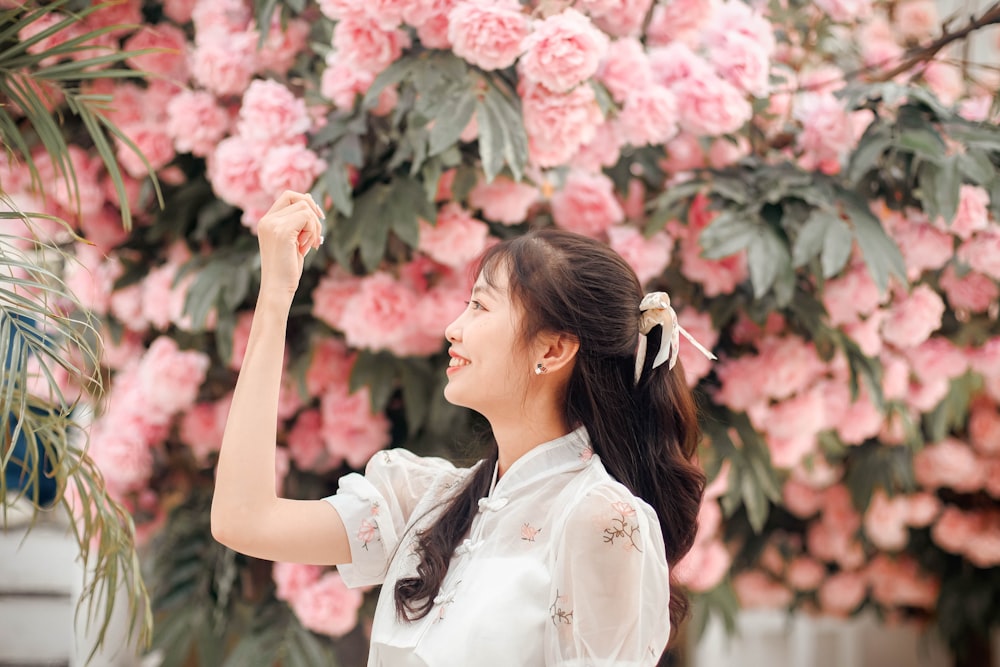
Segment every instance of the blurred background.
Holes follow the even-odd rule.
[[[705,436],[698,457],[710,480],[694,548],[675,571],[694,600],[692,617],[662,665],[991,667],[1000,660],[1000,3],[917,0],[539,0],[165,0],[0,2],[0,345],[4,358],[0,394],[0,500],[0,666],[90,665],[155,667],[364,665],[376,591],[346,589],[334,569],[263,562],[235,554],[212,540],[207,521],[214,465],[260,282],[255,224],[282,190],[310,191],[327,212],[324,247],[310,256],[291,314],[281,401],[276,485],[290,498],[319,498],[386,446],[471,461],[478,418],[443,401],[443,327],[465,306],[471,261],[494,241],[550,224],[599,238],[623,255],[649,289],[668,289],[682,325],[720,358],[713,364],[682,343],[682,371],[698,396]]]

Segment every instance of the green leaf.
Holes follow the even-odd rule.
[[[977,185],[984,186],[991,182],[997,175],[997,169],[992,162],[986,153],[980,150],[972,149],[958,155],[958,166],[961,173]]]
[[[794,242],[792,255],[793,259],[793,266],[797,268],[803,266],[820,253],[823,249],[825,238],[830,221],[835,215],[826,211],[815,209],[799,231]]]
[[[869,271],[882,294],[887,292],[890,275],[896,276],[903,285],[907,284],[906,271],[902,256],[898,247],[886,233],[880,222],[871,212],[866,202],[854,193],[847,191],[840,191],[845,210],[853,226],[855,238],[858,243]]]
[[[348,389],[352,392],[366,386],[370,389],[371,409],[374,414],[384,411],[389,400],[396,389],[396,358],[390,354],[385,352],[376,353],[367,351],[361,351],[353,365]]]
[[[941,135],[928,124],[920,127],[916,127],[904,130],[896,144],[898,148],[910,151],[925,160],[935,163],[941,163],[945,157],[946,147]]]
[[[751,217],[746,211],[738,210],[724,210],[700,234],[699,241],[703,249],[702,256],[708,259],[720,259],[745,249],[760,234],[761,224],[755,217]]]
[[[404,56],[393,63],[376,77],[367,91],[363,99],[362,105],[364,109],[371,109],[377,106],[379,97],[384,89],[392,85],[397,84],[412,76],[423,64],[417,57]]]
[[[430,366],[423,360],[403,360],[399,366],[404,405],[408,433],[412,438],[424,423],[429,411],[430,397],[427,390],[432,383]]]
[[[758,233],[751,241],[747,248],[747,256],[751,280],[753,285],[755,298],[762,298],[774,285],[780,274],[789,272],[791,265],[791,260],[788,248],[782,239],[769,227],[761,225]]]
[[[854,236],[850,227],[838,216],[830,216],[825,232],[821,260],[824,278],[830,278],[838,274],[846,264],[850,256],[853,246]]]
[[[878,167],[878,162],[892,143],[892,133],[885,124],[877,120],[870,125],[860,140],[857,147],[852,154],[846,172],[846,177],[851,184],[857,184],[868,172]]]
[[[475,94],[470,86],[460,88],[452,87],[440,113],[434,117],[434,125],[430,132],[428,140],[428,156],[434,156],[439,154],[456,143],[465,127],[469,124],[477,105]]]
[[[487,181],[491,183],[506,162],[515,180],[520,180],[527,162],[528,152],[528,143],[518,100],[509,98],[490,82],[485,94],[477,101],[476,110],[480,134],[479,145],[483,168]]]
[[[949,222],[953,220],[957,212],[959,200],[961,181],[961,175],[958,164],[957,156],[952,155],[942,161],[935,185],[938,213],[944,220]]]
[[[352,198],[352,189],[348,177],[347,167],[338,161],[333,161],[324,171],[317,186],[321,186],[330,197],[336,210],[344,216],[351,216],[354,205]],[[318,201],[324,201],[320,197]]]

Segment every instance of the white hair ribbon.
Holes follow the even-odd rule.
[[[657,324],[663,327],[663,331],[659,349],[652,363],[652,368],[656,368],[669,359],[668,370],[675,366],[679,350],[679,337],[682,333],[697,349],[710,359],[717,360],[716,356],[696,341],[678,322],[676,314],[670,304],[669,294],[662,292],[653,292],[645,295],[640,304],[639,332],[640,332],[638,348],[636,353],[635,382],[639,382],[646,356],[647,346],[647,336]]]

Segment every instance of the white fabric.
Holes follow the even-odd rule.
[[[343,477],[337,494],[327,499],[340,513],[352,541],[352,564],[339,567],[349,587],[383,583],[371,635],[370,667],[510,667],[514,665],[637,666],[655,665],[669,638],[669,578],[659,523],[652,508],[613,479],[591,449],[583,428],[537,447],[518,459],[493,487],[481,501],[469,535],[456,550],[432,612],[415,622],[397,621],[393,597],[394,582],[415,572],[415,532],[430,524],[447,495],[467,478],[472,469],[456,468],[442,459],[422,458],[402,449],[378,453],[368,464],[365,475],[353,474]]]

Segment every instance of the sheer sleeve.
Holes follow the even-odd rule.
[[[381,584],[386,574],[388,563],[418,502],[435,487],[442,477],[455,472],[456,468],[444,459],[418,456],[404,449],[393,449],[377,453],[368,463],[364,475],[353,473],[340,477],[337,494],[325,498],[338,512],[347,530],[352,558],[351,564],[337,565],[344,583],[350,587]]]
[[[556,548],[545,647],[547,665],[574,666],[651,666],[656,664],[669,639],[669,574],[659,524],[653,509],[618,485],[602,485],[591,489],[569,508]]]

